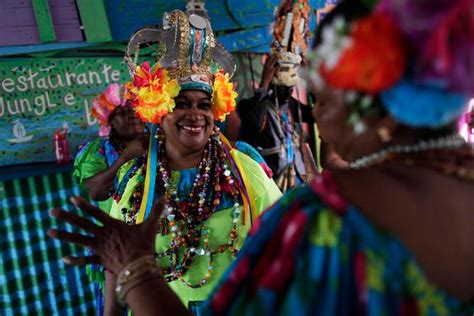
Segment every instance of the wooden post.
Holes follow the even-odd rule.
[[[103,0],[77,0],[79,11],[87,42],[92,43],[98,43],[111,41],[113,40],[108,21],[105,6]]]
[[[48,3],[48,0],[32,0],[32,4],[39,32],[41,42],[52,42],[56,40],[56,36],[52,19],[51,14]]]

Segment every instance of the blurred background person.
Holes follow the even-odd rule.
[[[314,122],[311,115],[311,108],[292,97],[298,77],[298,70],[301,63],[305,61],[309,37],[308,24],[309,15],[311,10],[307,1],[299,1],[283,0],[276,12],[272,44],[272,53],[267,59],[263,68],[260,87],[252,98],[240,100],[237,109],[241,122],[239,138],[253,146],[258,150],[272,170],[275,181],[283,192],[303,182],[307,178],[302,155],[302,144],[307,141],[307,136]]]
[[[124,95],[125,89],[122,84],[114,83],[108,86],[106,90],[92,100],[92,115],[99,121],[99,138],[84,144],[77,154],[74,163],[74,175],[78,178],[81,189],[93,200],[97,202],[100,208],[109,215],[111,207],[116,174],[122,165],[131,160],[140,157],[145,154],[149,137],[144,124],[135,113],[130,104],[126,102]],[[85,271],[94,284],[96,304],[99,308],[99,314],[102,314],[105,283],[104,270],[102,266],[92,266]]]
[[[135,113],[130,105],[124,99],[125,88],[122,84],[114,83],[108,86],[106,90],[92,101],[92,115],[99,121],[99,138],[84,144],[76,156],[74,163],[74,174],[79,180],[82,189],[89,195],[92,200],[99,202],[99,207],[108,213],[112,202],[110,198],[113,192],[113,186],[116,173],[123,164],[132,159],[139,157],[145,153],[148,136],[144,124]]]

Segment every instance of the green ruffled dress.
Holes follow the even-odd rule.
[[[247,236],[252,220],[250,213],[259,215],[281,197],[281,193],[275,183],[258,163],[247,155],[234,149],[232,156],[241,174],[246,180],[246,189],[255,209],[247,214],[247,219],[244,225],[244,212],[241,212],[238,227],[238,236],[235,242],[236,248],[239,250]],[[206,255],[195,255],[188,271],[183,275],[184,281],[179,279],[168,283],[170,287],[174,290],[185,305],[191,308],[206,299],[234,258],[230,250],[226,249],[223,253],[213,255],[213,267],[207,283],[198,288],[191,288],[186,283],[196,285],[204,278],[208,271],[210,257]],[[234,200],[224,195],[216,211],[205,221],[205,226],[209,233],[209,245],[212,250],[217,250],[218,245],[228,243],[233,217],[233,208]],[[133,193],[138,183],[138,175],[129,176],[129,169],[136,167],[131,160],[120,169],[118,175],[120,186],[125,185],[125,189],[118,204],[114,200],[110,214],[112,217],[123,220],[122,215],[122,208],[130,209],[130,197]],[[186,200],[189,196],[198,168],[172,171],[172,184],[177,190],[180,201]],[[165,253],[172,236],[158,234],[156,240],[156,253]],[[167,268],[170,263],[167,256],[159,260],[162,267]],[[204,244],[202,239],[199,246]],[[238,203],[242,205],[242,200]]]

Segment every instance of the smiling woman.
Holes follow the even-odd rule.
[[[129,224],[138,224],[148,218],[154,201],[161,197],[167,202],[164,218],[160,219],[154,256],[163,270],[167,282],[184,304],[192,310],[205,299],[237,254],[247,235],[252,221],[282,195],[276,185],[257,161],[230,144],[215,126],[215,120],[222,121],[235,107],[236,93],[230,80],[234,67],[232,57],[219,45],[215,42],[209,22],[198,16],[175,11],[164,16],[165,29],[145,28],[135,33],[129,43],[128,57],[133,55],[130,50],[152,41],[164,44],[167,48],[158,63],[152,66],[148,62],[138,65],[128,58],[129,66],[133,73],[133,80],[126,84],[128,101],[141,119],[149,124],[151,131],[148,153],[126,163],[118,170],[110,215]],[[106,272],[106,302],[104,311],[106,315],[122,312],[113,289],[116,288],[120,297],[124,297],[127,284],[115,274]],[[240,143],[248,153],[250,147]],[[116,124],[132,124],[130,120]],[[179,52],[171,49],[179,46]],[[178,32],[183,36],[173,37]]]
[[[174,169],[184,169],[197,166],[202,158],[202,150],[205,146],[214,128],[214,116],[212,109],[210,97],[206,92],[198,90],[183,90],[175,99],[175,110],[162,119],[161,126],[167,138],[167,145],[166,149],[171,162],[170,166]],[[184,155],[188,159],[181,159]]]

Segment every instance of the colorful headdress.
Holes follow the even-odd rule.
[[[162,117],[174,109],[174,99],[178,94],[180,90],[188,90],[195,89],[205,91],[212,96],[211,101],[216,120],[224,121],[226,115],[235,109],[235,100],[237,96],[230,81],[235,69],[235,64],[231,55],[216,41],[208,20],[196,14],[189,14],[177,10],[170,13],[165,13],[162,25],[158,27],[146,27],[133,34],[128,44],[126,59],[133,77],[133,81],[127,84],[128,96],[140,117],[146,122],[159,123]],[[147,63],[137,65],[139,49],[141,45],[157,43],[158,47],[156,64],[152,67]]]
[[[461,112],[468,99],[474,92],[474,0],[383,0],[379,1],[365,0],[372,6],[372,13],[349,23],[341,16],[336,14],[321,31],[321,42],[313,53],[310,59],[311,66],[316,72],[310,71],[309,75],[315,84],[326,84],[344,90],[351,109],[351,120],[356,126],[360,114],[371,108],[375,100],[379,99],[384,107],[400,122],[414,126],[434,127],[441,126],[453,121]]]
[[[118,83],[112,83],[107,87],[105,91],[98,96],[92,100],[92,114],[98,121],[100,126],[99,131],[99,136],[108,136],[110,132],[110,128],[108,120],[110,115],[117,107],[125,105],[125,97],[124,95],[125,89],[123,85]]]
[[[273,83],[277,85],[281,85],[290,87],[295,85],[298,77],[297,72],[302,60],[306,60],[306,55],[309,39],[309,17],[312,12],[307,0],[284,0],[276,10],[272,36],[272,53],[278,56],[279,69],[273,79]]]

